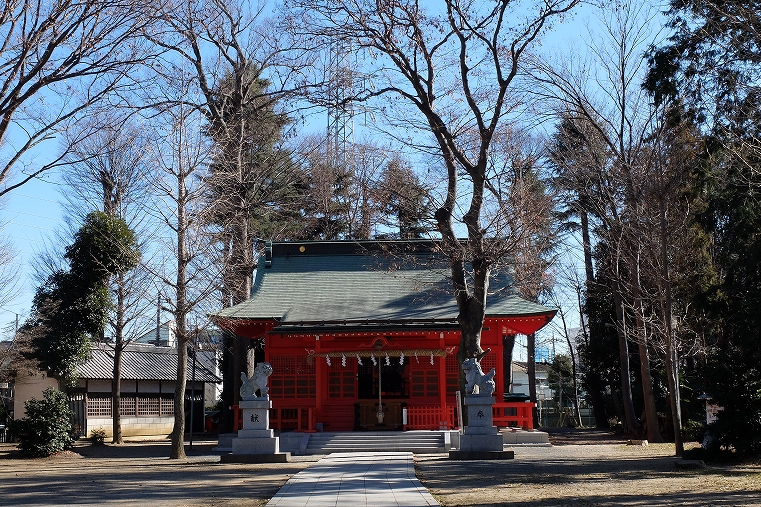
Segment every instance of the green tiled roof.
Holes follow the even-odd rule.
[[[251,298],[245,302],[218,312],[216,316],[221,318],[262,319],[277,319],[283,324],[314,323],[372,322],[451,321],[457,318],[458,310],[453,296],[448,268],[441,255],[434,252],[436,243],[428,241],[362,241],[358,242],[325,242],[273,243],[266,259],[260,260]],[[510,294],[506,276],[491,281],[492,294],[487,300],[487,316],[514,316],[546,314],[553,311]]]

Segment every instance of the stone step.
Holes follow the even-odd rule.
[[[359,439],[353,440],[335,439],[325,440],[315,439],[311,437],[309,443],[309,447],[340,446],[349,446],[353,445],[360,446],[403,446],[407,445],[430,446],[438,447],[443,445],[444,441],[442,438],[436,439],[423,439],[395,440]]]
[[[310,435],[309,441],[304,450],[305,454],[326,454],[332,452],[353,452],[402,451],[420,453],[442,453],[448,450],[448,441],[443,432],[406,432],[384,433],[369,433],[356,432],[352,433],[336,433],[332,434],[318,433]]]
[[[310,440],[314,442],[381,442],[379,443],[388,442],[411,442],[415,441],[420,442],[438,442],[442,440],[443,436],[424,437],[398,438],[368,437],[353,437],[348,438],[344,437],[321,437],[316,434],[312,434]]]

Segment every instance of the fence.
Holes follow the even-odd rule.
[[[527,429],[533,429],[532,409],[536,404],[528,402],[499,402],[494,404],[492,408],[493,424],[502,427],[508,427],[513,425]]]
[[[173,416],[173,412],[174,402],[172,398],[160,398],[155,397],[122,397],[120,403],[121,415],[127,417],[131,416],[136,417],[166,417]],[[112,411],[112,398],[88,398],[86,403],[87,407],[87,417],[100,418],[104,417],[109,418],[113,416]]]
[[[406,408],[407,414],[407,420],[406,429],[417,430],[442,430],[456,428],[454,407],[450,406],[441,407],[437,405],[435,406],[409,406]]]

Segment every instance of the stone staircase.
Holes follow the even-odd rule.
[[[327,454],[337,452],[407,452],[432,454],[448,452],[451,446],[449,432],[441,431],[408,431],[404,432],[355,432],[339,433],[329,432],[308,434],[308,442],[301,449],[303,454]]]

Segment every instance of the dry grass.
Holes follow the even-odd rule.
[[[638,507],[683,505],[692,506],[761,506],[761,464],[755,463],[730,466],[710,466],[704,469],[687,471],[676,468],[673,444],[654,444],[644,447],[617,443],[557,445],[551,448],[529,447],[515,448],[515,460],[474,462],[452,461],[440,456],[428,455],[415,457],[417,476],[443,506],[524,506],[528,507],[569,506],[634,506]]]

